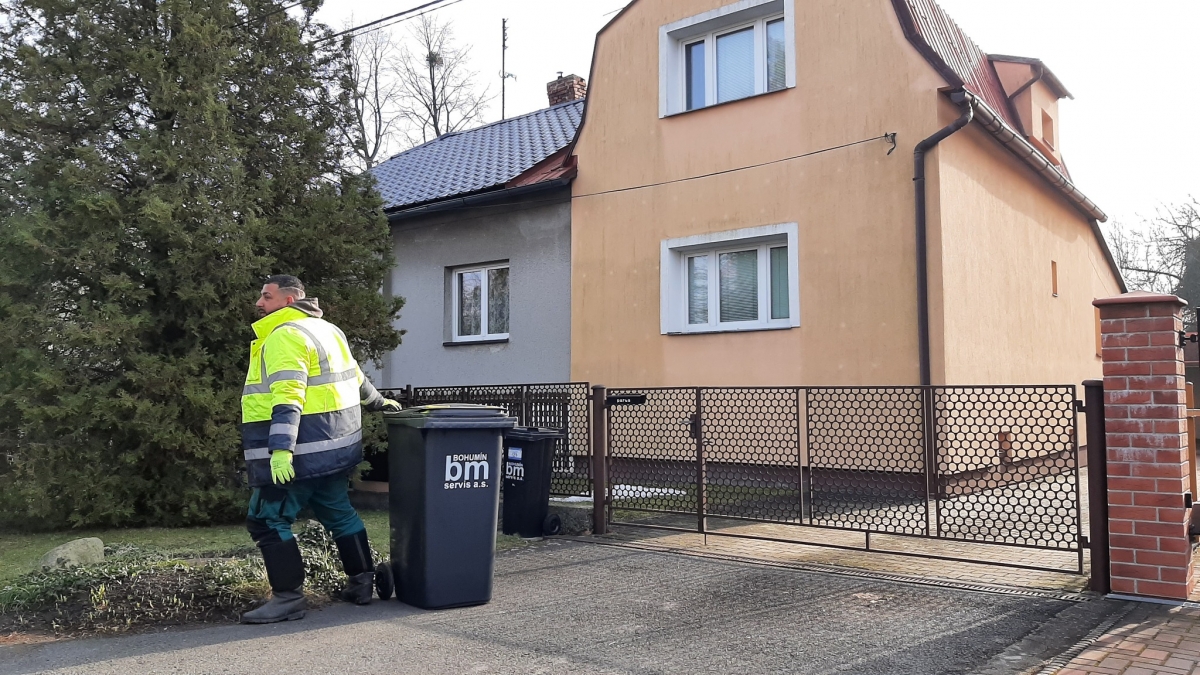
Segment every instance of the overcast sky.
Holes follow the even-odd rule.
[[[985,52],[1040,57],[1076,97],[1061,103],[1060,135],[1064,156],[1078,186],[1115,220],[1128,221],[1153,213],[1157,204],[1182,202],[1191,195],[1200,196],[1200,131],[1193,126],[1200,106],[1200,0],[937,0]],[[508,83],[506,112],[511,116],[546,107],[545,84],[562,71],[587,77],[596,32],[625,4],[624,0],[461,0],[437,12],[439,18],[451,20],[460,43],[471,45],[475,70],[499,91],[501,17],[510,19],[507,70],[518,77]],[[336,27],[351,17],[359,24],[420,4],[423,0],[330,0],[318,16]],[[498,97],[485,119],[495,121],[500,114]],[[402,23],[392,29],[403,35],[407,25]]]

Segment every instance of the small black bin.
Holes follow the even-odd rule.
[[[554,453],[558,441],[566,436],[564,430],[530,427],[514,427],[504,433],[504,448],[505,464],[502,530],[505,534],[516,534],[522,537],[531,538],[557,534],[561,529],[561,522],[557,516],[550,516],[548,505]]]
[[[515,425],[515,419],[506,416],[501,408],[461,404],[421,406],[385,416],[388,427],[389,449],[391,549],[391,575],[395,581],[397,599],[408,604],[428,609],[484,604],[491,599],[503,432]]]

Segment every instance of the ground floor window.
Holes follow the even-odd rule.
[[[798,257],[796,253],[796,224],[782,224],[663,241],[662,333],[712,332],[788,328],[799,325],[798,282]]]
[[[470,341],[504,339],[509,338],[509,279],[510,269],[507,263],[456,269],[453,273],[453,341]]]

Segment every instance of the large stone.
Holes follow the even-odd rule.
[[[73,540],[51,550],[42,557],[39,563],[39,570],[61,569],[103,562],[104,558],[104,545],[100,539],[92,537]]]

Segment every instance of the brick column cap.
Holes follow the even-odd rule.
[[[1188,302],[1174,295],[1153,293],[1144,291],[1135,291],[1116,296],[1095,299],[1092,305],[1099,307],[1128,304],[1146,304],[1169,303],[1181,306],[1188,306]]]

